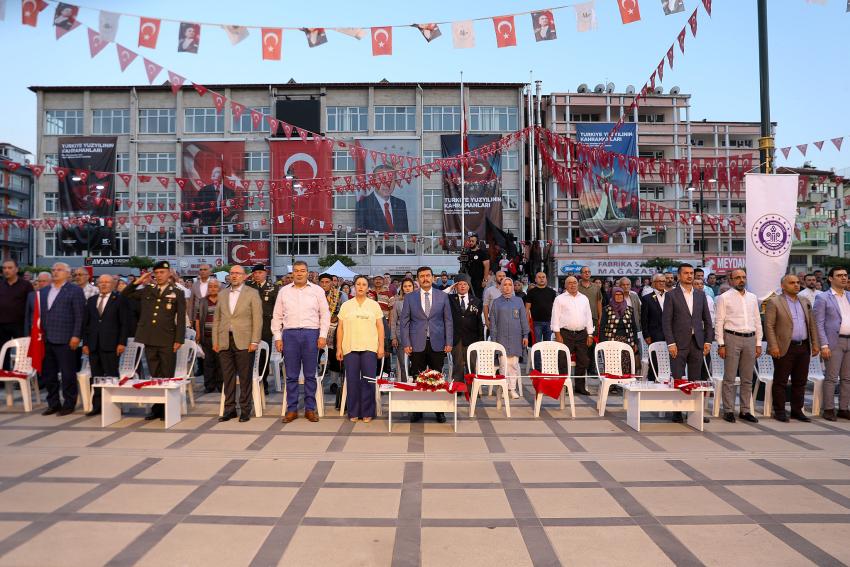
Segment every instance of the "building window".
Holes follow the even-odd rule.
[[[154,152],[152,153],[138,153],[138,173],[176,173],[176,154],[167,152]]]
[[[196,239],[184,238],[182,242],[184,255],[199,256],[222,256],[222,241],[220,238],[212,239]]]
[[[246,107],[238,120],[234,116],[232,127],[233,132],[245,133],[258,132],[269,132],[269,127],[265,117],[270,115],[270,107],[260,107],[248,108]],[[264,115],[257,128],[254,127],[251,115],[251,110]]]
[[[199,107],[201,108],[188,108],[184,109],[184,133],[223,133],[224,129],[224,119],[223,114],[218,112],[216,108]]]
[[[176,256],[176,239],[174,227],[163,231],[157,230],[153,232],[149,232],[146,230],[137,230],[136,235],[136,241],[137,247],[136,254],[139,256],[146,256],[154,258],[160,258],[164,256]]]
[[[353,232],[339,231],[327,239],[327,254],[336,254],[352,256],[364,256],[368,254],[368,237],[364,234],[360,234]]]
[[[129,192],[116,192],[116,213],[126,212],[130,212],[130,196]]]
[[[357,199],[356,193],[345,191],[343,192],[335,192],[333,195],[333,210],[355,210]]]
[[[50,153],[48,154],[44,154],[43,163],[46,167],[58,167],[58,154],[54,153]],[[45,173],[54,173],[50,170],[46,170]]]
[[[664,151],[639,151],[639,158],[652,159],[664,159]]]
[[[440,131],[459,132],[460,128],[460,106],[425,106],[423,110],[423,131]]]
[[[502,171],[518,171],[519,167],[518,150],[504,150],[502,153]]]
[[[58,192],[45,192],[42,194],[43,208],[43,213],[57,213],[59,210],[59,205]]]
[[[423,150],[423,165],[432,163],[442,158],[442,154],[441,150]]]
[[[277,239],[277,255],[288,256],[300,256],[311,255],[315,256],[319,254],[319,239],[311,236],[300,236],[296,235],[294,240],[290,237],[282,236]]]
[[[146,192],[139,192],[137,204],[142,203],[138,210],[141,211],[171,211],[176,210],[177,196],[176,192],[166,191],[148,191]]]
[[[415,254],[415,244],[412,239],[404,235],[389,235],[384,238],[379,237],[375,239],[374,244],[375,248],[374,255],[406,255]]]
[[[340,172],[352,172],[356,171],[356,159],[347,151],[333,151],[333,170]]]
[[[49,110],[46,112],[45,131],[45,135],[81,135],[83,132],[83,110]]]
[[[244,237],[248,240],[269,240],[269,230],[248,230]]]
[[[638,114],[638,123],[661,123],[665,122],[665,118],[663,114]]]
[[[600,122],[600,113],[571,113],[570,116],[570,122]]]
[[[59,245],[58,233],[55,231],[48,231],[44,233],[44,255],[50,257],[82,256],[82,252],[65,252]]]
[[[93,134],[130,134],[130,109],[95,109],[93,112],[93,125],[92,130]]]
[[[440,188],[426,188],[423,190],[424,204],[424,210],[443,210],[443,190],[441,186]]]
[[[265,151],[254,151],[244,153],[244,170],[247,172],[269,172],[270,170],[269,152]]]
[[[448,251],[444,247],[441,242],[443,238],[442,231],[432,231],[428,234],[423,234],[422,238],[423,248],[422,255],[437,255],[448,254]]]
[[[130,153],[116,153],[116,173],[126,173],[130,172]]]
[[[731,241],[732,247],[732,252],[745,252],[745,240],[741,239],[734,239]]]
[[[375,131],[415,131],[416,127],[415,112],[416,106],[375,106]]]
[[[174,134],[176,131],[176,113],[175,109],[139,109],[139,134]]]
[[[368,131],[368,114],[367,107],[355,106],[330,106],[326,108],[327,116],[327,130],[330,132],[357,132]]]
[[[469,126],[471,131],[486,132],[495,132],[516,131],[518,128],[517,108],[508,106],[470,106],[470,119]]]
[[[640,198],[642,199],[655,201],[664,199],[664,187],[662,186],[649,187],[641,186],[640,189]]]
[[[503,211],[515,211],[519,209],[518,202],[519,204],[519,191],[515,189],[503,189],[502,194],[502,203]]]
[[[114,233],[113,246],[111,250],[103,250],[90,253],[93,256],[113,256],[111,255],[125,256],[129,255],[129,231],[118,231]]]

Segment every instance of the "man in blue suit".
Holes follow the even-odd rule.
[[[417,278],[420,289],[406,295],[399,320],[401,343],[410,360],[410,375],[414,377],[419,373],[429,368],[441,372],[445,361],[446,354],[452,351],[453,337],[453,322],[450,303],[447,294],[433,287],[433,273],[430,267],[420,267],[417,271]],[[421,421],[421,413],[411,413],[410,422]],[[440,412],[435,414],[438,422],[443,424],[446,420],[445,415]]]
[[[81,288],[69,282],[70,269],[67,263],[57,262],[52,267],[53,284],[40,289],[41,323],[45,346],[42,376],[47,392],[48,407],[41,415],[57,414],[63,416],[71,414],[76,406],[78,390],[76,373],[77,369],[77,359],[75,351],[79,348],[83,327],[85,297]],[[61,385],[63,401],[60,400],[58,373],[62,374]]]
[[[837,417],[850,419],[850,296],[846,289],[848,278],[848,269],[841,267],[832,267],[827,275],[831,288],[816,296],[813,311],[819,340],[821,357],[825,361],[826,369],[823,385],[823,417],[830,421],[836,421]],[[835,386],[840,383],[839,408],[837,414],[835,408]]]

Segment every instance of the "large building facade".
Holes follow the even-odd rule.
[[[132,174],[128,187],[116,180],[117,216],[147,215],[144,226],[118,225],[112,256],[142,256],[171,259],[183,271],[193,272],[200,263],[225,264],[234,261],[229,256],[233,241],[270,241],[275,273],[284,273],[292,258],[304,259],[316,270],[321,257],[336,254],[350,256],[364,273],[402,273],[419,265],[431,265],[437,270],[458,271],[457,253],[448,253],[443,244],[443,187],[440,174],[413,178],[417,203],[408,203],[410,228],[407,234],[376,234],[356,230],[356,195],[351,192],[335,193],[332,202],[332,230],[316,235],[303,217],[272,235],[269,227],[274,225],[269,199],[250,200],[243,211],[245,231],[237,235],[183,230],[180,221],[159,212],[179,210],[180,190],[173,182],[166,188],[156,181],[156,177],[192,177],[185,169],[185,148],[202,143],[235,142],[244,143],[243,178],[251,181],[271,178],[269,123],[253,124],[248,110],[237,120],[228,105],[219,113],[210,95],[201,97],[188,85],[173,95],[169,84],[158,86],[114,87],[31,87],[37,96],[38,163],[58,165],[59,138],[71,136],[111,136],[117,139],[115,172]],[[415,147],[423,164],[441,158],[441,136],[461,132],[460,100],[464,101],[469,134],[508,134],[524,128],[523,85],[511,83],[465,83],[463,100],[459,83],[389,83],[299,84],[292,81],[286,84],[214,85],[208,87],[229,100],[273,116],[285,101],[301,101],[316,110],[303,127],[340,140],[374,141]],[[520,236],[525,231],[521,180],[526,176],[521,144],[502,151],[502,185],[503,227]],[[75,266],[104,253],[69,252],[60,245],[57,231],[39,230],[35,246],[38,264],[48,264],[59,258]],[[57,178],[49,167],[37,182],[36,218],[61,220]],[[350,176],[357,174],[350,152],[334,147],[332,159],[333,175]],[[299,126],[297,115],[277,116]],[[152,177],[154,181],[142,182],[139,175]]]
[[[34,258],[33,251],[32,229],[27,226],[18,226],[17,222],[31,218],[33,213],[32,202],[35,176],[30,168],[23,166],[10,166],[7,162],[18,164],[27,164],[32,156],[28,151],[8,143],[0,143],[0,223],[0,258],[13,258],[21,265],[31,264]]]

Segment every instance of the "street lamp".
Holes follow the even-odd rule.
[[[706,244],[705,237],[705,219],[704,196],[704,172],[700,170],[699,179],[699,202],[700,214],[701,236],[701,242],[700,246],[701,252],[701,266],[705,267],[705,248]],[[692,192],[697,189],[692,186],[687,187],[688,192]],[[714,183],[715,179],[708,179],[708,183]]]

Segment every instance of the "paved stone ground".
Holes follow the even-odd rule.
[[[62,418],[20,413],[20,405],[0,411],[0,566],[195,565],[203,566],[344,565],[629,565],[850,565],[850,421],[783,424],[767,418],[754,425],[713,420],[704,434],[662,420],[649,420],[640,434],[629,428],[615,396],[604,419],[594,415],[595,398],[579,397],[575,421],[549,399],[539,419],[533,418],[530,399],[514,401],[511,420],[495,410],[494,398],[485,398],[476,420],[463,418],[455,435],[448,424],[401,422],[388,435],[385,417],[364,425],[330,415],[314,425],[302,419],[285,426],[275,417],[252,418],[249,423],[217,423],[218,396],[205,395],[180,425],[166,432],[160,422],[144,422],[139,407],[113,427],[101,430],[99,419],[75,414]],[[270,413],[280,414],[280,394],[270,396]]]

